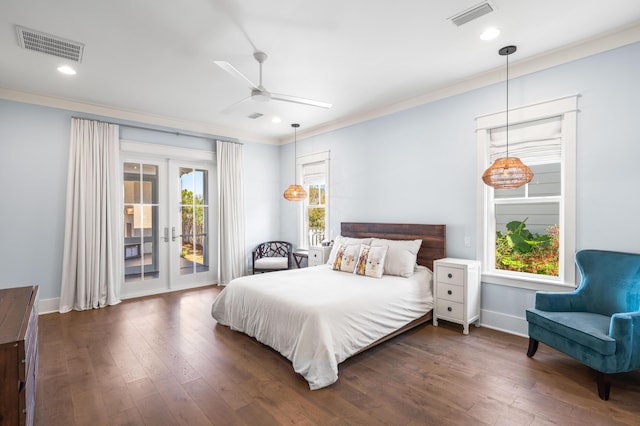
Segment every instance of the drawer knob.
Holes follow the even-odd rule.
[[[448,295],[452,295],[452,290],[448,290],[447,293]]]
[[[450,313],[452,311],[452,307],[448,307],[447,309]]]
[[[454,276],[450,273],[448,273],[448,278],[452,279],[451,278]]]

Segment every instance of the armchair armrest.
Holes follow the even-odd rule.
[[[568,293],[546,292],[537,291],[535,297],[535,308],[543,311],[554,312],[568,312],[585,310],[582,301],[578,291]]]
[[[636,312],[618,313],[612,315],[610,325],[609,336],[616,340],[616,355],[620,371],[625,371],[640,368],[640,311],[634,311]]]

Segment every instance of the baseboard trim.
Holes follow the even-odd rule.
[[[38,305],[38,311],[39,315],[59,312],[59,297],[57,298],[47,299],[43,299],[39,300]]]
[[[152,296],[161,294],[187,290],[192,289],[209,286],[216,285],[218,283],[202,283],[187,287],[183,287],[168,289],[162,289],[162,290],[145,294],[135,294],[123,296],[122,295],[121,300],[126,300],[141,297]],[[58,298],[46,299],[40,299],[38,305],[39,315],[47,314],[52,313],[59,313],[59,308],[60,300],[58,296]]]
[[[503,332],[516,335],[523,337],[528,337],[528,324],[525,318],[510,315],[498,312],[486,310],[481,310],[481,326],[497,330]]]

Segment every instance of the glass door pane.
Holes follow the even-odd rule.
[[[208,190],[208,170],[185,167],[179,167],[180,179],[180,201],[181,222],[180,227],[181,231],[180,238],[181,247],[180,251],[179,270],[181,275],[195,274],[202,272],[208,272],[210,263],[209,256],[209,219]]]
[[[124,188],[123,223],[124,239],[125,283],[141,281],[159,278],[160,272],[158,247],[159,243],[159,233],[158,174],[158,166],[140,163],[126,162],[123,166]]]

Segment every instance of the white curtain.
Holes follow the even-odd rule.
[[[119,126],[97,121],[73,118],[71,125],[71,136],[68,171],[62,281],[59,309],[61,313],[73,310],[84,310],[120,303],[119,293],[123,275],[123,239],[119,224],[122,215],[120,204],[122,180],[120,170],[119,147]]]
[[[218,280],[219,284],[225,285],[234,278],[245,275],[246,267],[245,232],[244,188],[243,165],[243,146],[237,143],[217,141],[216,153],[217,158],[219,206],[218,225],[219,245]]]

